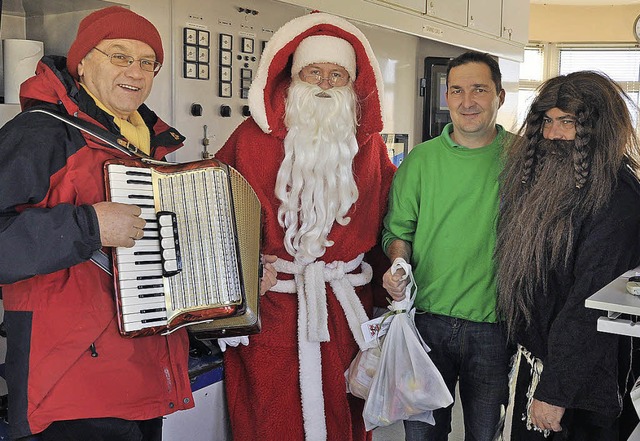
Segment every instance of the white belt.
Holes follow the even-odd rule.
[[[327,437],[322,386],[320,342],[329,341],[326,283],[329,283],[344,312],[350,329],[359,347],[364,350],[376,342],[365,343],[360,326],[369,319],[353,287],[365,285],[372,280],[372,267],[363,260],[363,254],[348,262],[335,261],[329,264],[319,261],[305,265],[279,259],[273,264],[277,272],[295,275],[293,280],[279,280],[271,291],[286,293],[297,293],[298,301],[298,344],[302,406],[306,441],[324,441]],[[362,271],[358,274],[348,274],[360,266]]]
[[[506,410],[505,424],[503,429],[502,436],[498,439],[502,441],[512,441],[512,436],[513,414],[515,410],[516,389],[520,369],[530,368],[531,380],[526,393],[527,401],[525,415],[522,416],[526,426],[527,430],[540,431],[546,439],[550,435],[551,431],[547,429],[540,429],[534,426],[531,420],[531,406],[533,401],[533,397],[539,382],[543,368],[543,362],[522,346],[518,344],[515,360],[511,371],[509,375],[509,401]]]

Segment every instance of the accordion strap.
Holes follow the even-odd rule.
[[[141,159],[144,162],[152,164],[164,165],[171,164],[170,162],[155,159],[145,153],[125,138],[115,134],[97,125],[74,116],[36,107],[25,110],[22,114],[33,113],[42,113],[50,116],[88,134],[110,147],[114,148],[130,157]]]

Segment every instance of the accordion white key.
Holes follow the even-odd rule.
[[[258,303],[260,277],[261,207],[255,192],[236,170],[214,159],[178,165],[147,165],[138,160],[110,160],[104,165],[108,201],[139,205],[146,223],[143,237],[131,248],[113,248],[113,268],[120,334],[130,337],[171,332],[183,326],[207,338],[254,333],[260,330]]]

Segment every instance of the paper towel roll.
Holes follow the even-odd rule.
[[[4,103],[19,103],[19,91],[21,83],[30,77],[34,75],[36,66],[44,52],[43,42],[34,40],[14,39],[6,39],[2,41],[3,46],[4,86]]]

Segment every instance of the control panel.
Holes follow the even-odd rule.
[[[280,26],[292,19],[309,12],[304,8],[268,0],[247,1],[243,4],[236,1],[218,0],[213,4],[204,5],[200,0],[174,0],[172,4],[174,69],[174,125],[186,138],[185,147],[176,152],[174,160],[181,162],[210,158],[224,143],[238,125],[252,114],[247,101],[249,89],[256,73],[262,52],[269,39]]]

